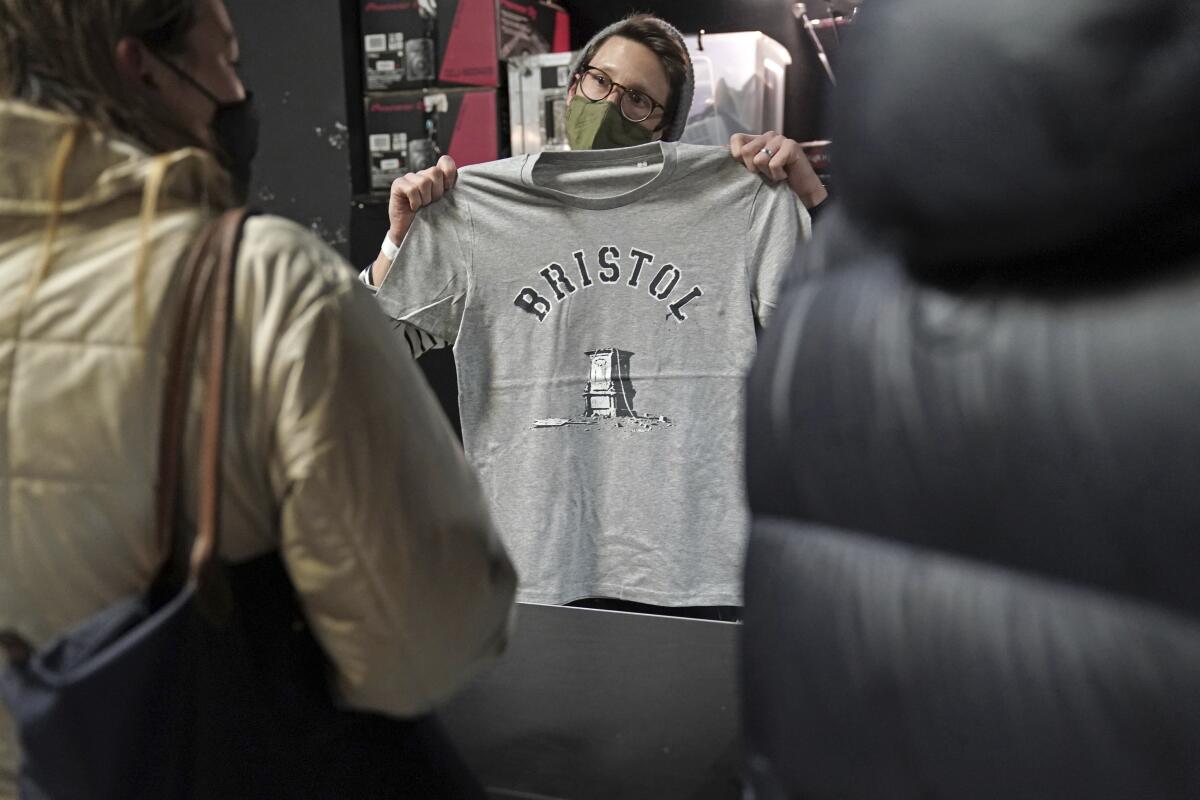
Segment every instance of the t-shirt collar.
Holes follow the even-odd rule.
[[[627,205],[643,198],[665,183],[673,172],[676,162],[676,142],[655,141],[646,144],[629,147],[600,150],[572,151],[548,151],[527,156],[521,170],[521,182],[528,188],[569,205],[589,209],[612,209]],[[539,165],[550,165],[564,172],[577,168],[594,168],[600,166],[632,166],[649,159],[657,161],[662,159],[654,176],[630,191],[605,197],[583,196],[544,186],[533,179],[534,168]]]

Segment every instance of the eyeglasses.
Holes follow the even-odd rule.
[[[665,111],[665,107],[642,92],[625,86],[614,81],[600,69],[587,65],[580,74],[579,89],[587,99],[594,101],[605,100],[615,88],[621,91],[620,100],[618,106],[621,113],[629,122],[640,123],[649,118],[657,108]]]

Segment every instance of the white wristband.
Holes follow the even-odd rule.
[[[392,242],[389,232],[385,237],[381,246],[381,252],[389,262],[394,261],[399,251],[400,247]]]

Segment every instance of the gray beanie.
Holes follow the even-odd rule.
[[[682,136],[691,107],[694,88],[694,74],[691,59],[682,35],[675,27],[657,17],[653,17],[654,21],[663,28],[664,32],[676,39],[683,49],[685,56],[685,70],[684,79],[679,89],[675,114],[666,129],[663,139],[670,141],[678,140]],[[621,20],[603,29],[592,38],[579,53],[571,71],[572,77],[578,74],[585,65],[584,58],[594,46],[618,32],[627,20]]]

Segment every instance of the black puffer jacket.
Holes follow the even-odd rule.
[[[837,111],[843,209],[825,220],[781,306],[752,375],[748,416],[750,500],[757,520],[747,563],[744,668],[747,738],[761,798],[1200,798],[1200,4],[1187,0],[1033,2],[1029,0],[893,0],[864,6]]]

